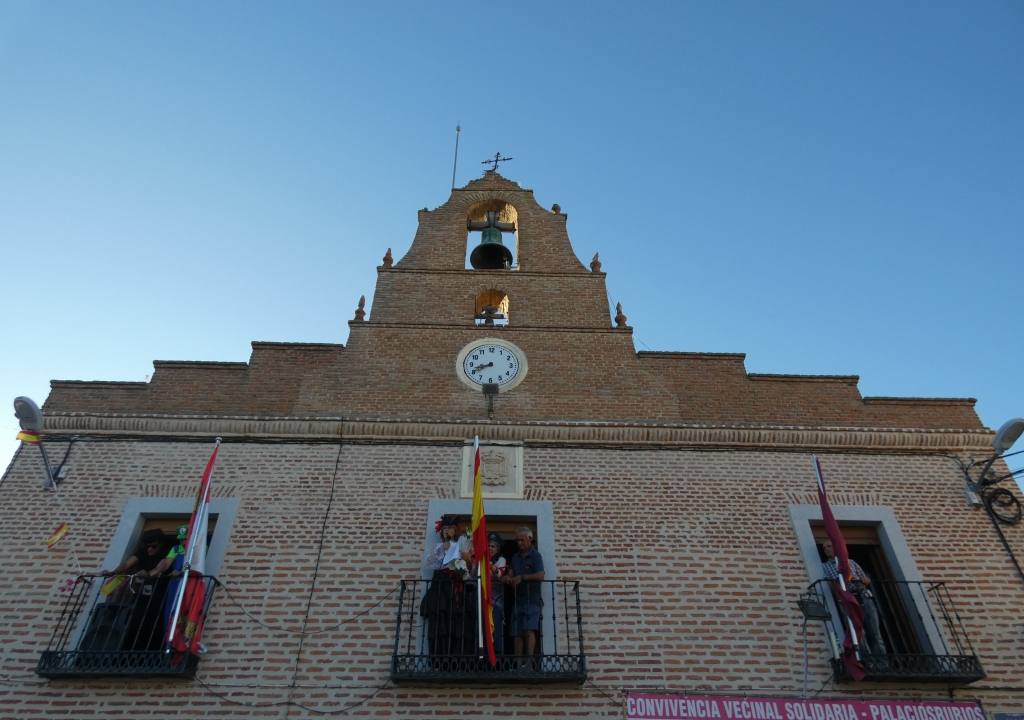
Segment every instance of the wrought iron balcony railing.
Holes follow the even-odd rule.
[[[165,641],[176,578],[143,579],[138,576],[125,575],[115,576],[83,575],[78,577],[65,603],[51,638],[37,665],[37,674],[48,677],[151,676],[194,676],[199,658],[189,653],[167,652]],[[207,614],[216,583],[215,577],[202,578],[206,590],[203,618]]]
[[[878,681],[969,683],[984,678],[985,674],[975,653],[952,598],[944,582],[874,580],[870,586],[871,597],[859,596],[861,604],[871,603],[873,608],[865,608],[865,625],[871,626],[871,610],[877,617],[877,633],[869,626],[858,640],[857,651],[865,670],[865,680]],[[835,679],[844,683],[851,680],[841,656],[843,640],[846,636],[847,620],[828,580],[820,580],[810,585],[801,603],[817,603],[822,612],[822,617],[832,653],[831,662]]]
[[[493,610],[497,664],[492,667],[479,645],[476,584],[437,574],[433,580],[403,580],[400,588],[391,676],[396,681],[466,682],[470,681],[583,682],[586,678],[586,660],[583,647],[583,630],[579,582],[562,580],[522,583],[515,587],[496,584]],[[524,629],[537,626],[534,652],[530,653]]]

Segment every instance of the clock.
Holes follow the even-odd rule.
[[[462,383],[478,391],[485,384],[496,384],[500,393],[517,386],[524,379],[528,369],[526,355],[521,349],[509,342],[493,338],[485,338],[468,343],[458,354],[455,365],[456,374]]]

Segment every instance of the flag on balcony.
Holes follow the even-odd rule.
[[[479,439],[477,436],[474,440],[474,490],[472,508],[471,534],[475,557],[478,564],[478,615],[479,647],[485,648],[488,660],[492,667],[496,665],[496,657],[493,640],[494,625],[491,601],[491,576],[489,562],[489,545],[482,491],[482,475]]]
[[[861,680],[865,674],[864,667],[855,650],[853,636],[860,638],[863,632],[863,617],[861,608],[856,598],[847,588],[851,573],[850,562],[847,547],[838,524],[831,509],[827,496],[820,463],[816,455],[812,455],[817,479],[818,496],[824,527],[834,550],[837,567],[841,581],[834,584],[834,591],[843,607],[849,626],[845,635],[843,659],[849,675],[855,680]]]
[[[200,638],[202,634],[206,596],[205,561],[212,474],[220,444],[219,437],[204,470],[189,523],[185,543],[185,557],[182,577],[177,590],[177,597],[169,626],[168,641],[171,647],[178,652],[190,652],[195,655],[200,655]]]

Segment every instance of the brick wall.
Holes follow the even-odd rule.
[[[930,686],[823,687],[829,695],[982,698],[988,710],[1024,710],[1021,604],[1024,591],[983,513],[965,506],[961,471],[946,455],[983,452],[989,439],[969,399],[862,398],[854,376],[748,375],[743,355],[635,352],[631,328],[613,328],[603,272],[590,272],[573,253],[563,213],[541,208],[529,190],[490,172],[432,211],[423,209],[413,246],[390,268],[380,268],[368,321],[352,321],[347,344],[254,343],[248,363],[156,362],[149,383],[54,381],[46,403],[51,457],[61,454],[61,439],[80,434],[59,501],[39,489],[41,472],[35,452],[19,452],[0,487],[0,539],[10,561],[0,592],[0,694],[4,717],[306,717],[285,700],[339,713],[365,699],[353,714],[380,717],[622,717],[621,692],[633,689],[795,696],[802,686],[803,637],[795,601],[808,582],[787,507],[815,502],[805,447],[822,453],[835,502],[892,508],[925,578],[948,580],[989,678],[962,691]],[[396,609],[391,590],[400,578],[418,575],[428,501],[457,496],[462,441],[476,430],[524,443],[526,498],[552,502],[559,571],[583,583],[589,684],[576,686],[391,687],[369,697],[387,681]],[[302,624],[332,480],[337,482],[308,630],[298,665],[298,635],[256,625],[222,592],[206,629],[207,653],[196,681],[40,681],[31,673],[60,609],[59,583],[74,573],[72,547],[86,570],[97,570],[129,497],[191,497],[210,446],[192,441],[208,434],[226,436],[216,477],[216,495],[238,498],[240,507],[221,574],[236,601],[268,624],[296,629]],[[454,358],[465,344],[489,336],[509,340],[526,352],[530,369],[523,383],[495,398],[491,421],[483,395],[457,381]],[[517,222],[517,272],[465,270],[467,216],[498,206]],[[490,288],[510,295],[509,327],[479,328],[472,324],[475,297]],[[811,629],[811,689],[826,683],[825,645],[820,629]],[[54,551],[45,551],[45,537],[65,519],[73,531]],[[1006,528],[1010,543],[1024,556],[1024,526]],[[331,439],[349,428],[341,454]]]
[[[581,687],[390,687],[362,706],[360,712],[373,717],[623,717],[605,693],[617,698],[621,689],[668,688],[674,691],[798,695],[802,684],[803,636],[795,599],[809,581],[788,515],[788,505],[815,503],[806,453],[719,448],[713,451],[546,448],[527,446],[524,458],[526,492],[530,500],[548,500],[554,507],[556,555],[561,576],[582,582],[589,683]],[[324,633],[306,638],[292,700],[331,711],[366,697],[387,680],[396,606],[394,596],[373,607],[400,578],[418,575],[427,502],[457,495],[461,447],[384,444],[337,445],[228,443],[221,450],[214,495],[241,500],[221,574],[236,601],[267,623],[295,628],[302,622],[324,512],[337,462],[337,486],[308,629]],[[210,448],[206,444],[95,439],[75,445],[59,507],[40,488],[36,452],[20,452],[4,479],[0,537],[8,559],[6,582],[0,596],[3,717],[305,717],[298,709],[233,707],[211,693],[250,703],[274,703],[287,698],[287,688],[250,689],[247,685],[288,686],[295,668],[298,636],[255,626],[222,592],[215,601],[205,638],[210,651],[200,664],[199,681],[54,681],[39,685],[31,672],[51,632],[61,601],[58,583],[75,572],[69,551],[73,546],[85,570],[98,569],[127,498],[142,496],[190,496]],[[1024,691],[1016,688],[1024,670],[1020,617],[1024,589],[982,512],[966,508],[958,466],[939,456],[824,453],[833,503],[892,507],[923,577],[947,581],[989,678],[954,693],[957,699],[980,698],[989,712],[1024,710]],[[948,699],[944,686],[827,686],[821,694]],[[825,647],[820,629],[810,627],[810,683],[813,690],[826,682]],[[51,552],[44,541],[58,521],[70,521],[72,533]],[[1024,556],[1024,525],[1006,528],[1012,547]],[[335,627],[366,610],[359,620]]]

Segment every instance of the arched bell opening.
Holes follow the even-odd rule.
[[[518,213],[512,205],[502,200],[495,199],[474,205],[467,214],[467,247],[466,268],[481,270],[508,270],[515,266],[515,255],[518,244]]]
[[[489,289],[480,293],[475,300],[474,319],[475,324],[479,326],[504,326],[509,324],[509,297],[505,292],[495,289]]]

